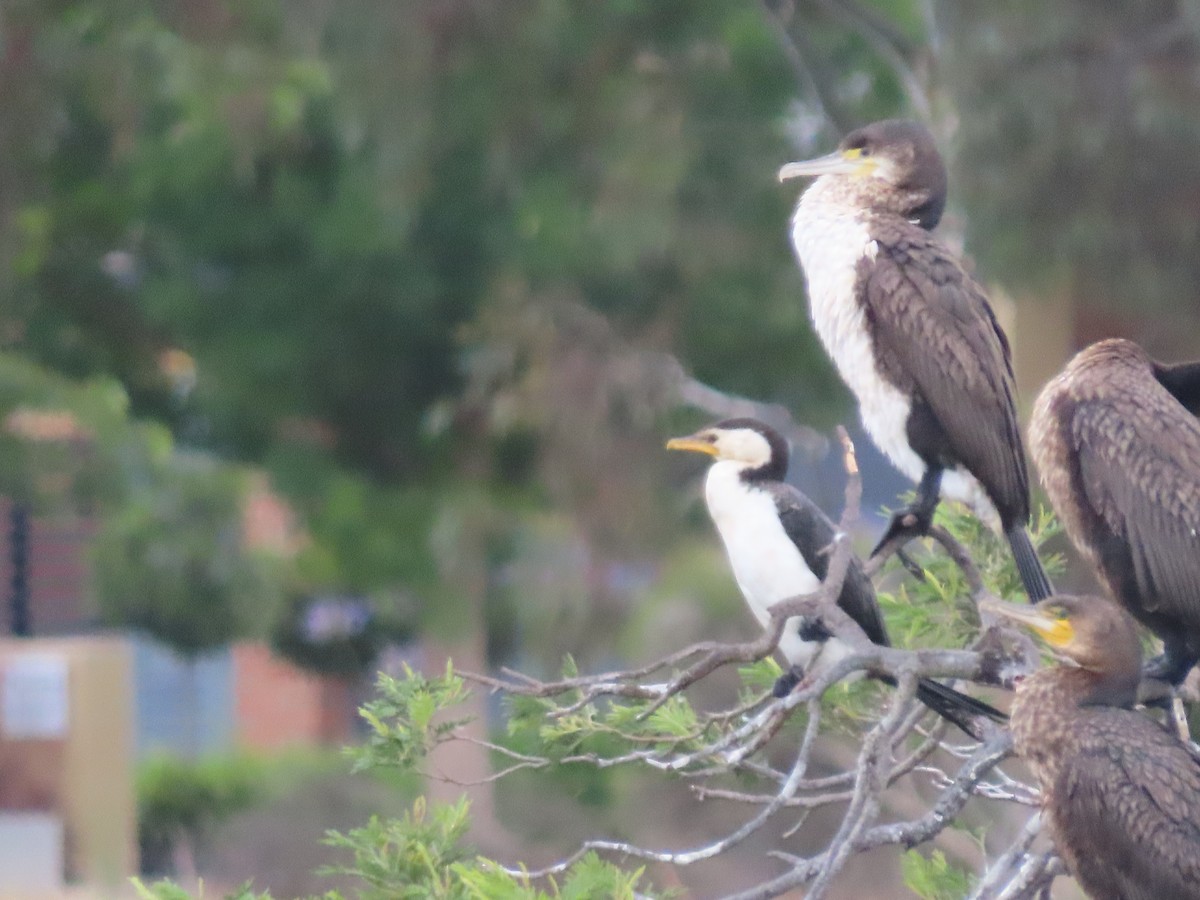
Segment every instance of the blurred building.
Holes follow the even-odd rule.
[[[116,637],[74,637],[0,641],[0,896],[25,896],[54,891],[68,883],[83,883],[100,890],[117,891],[137,870],[136,812],[133,781],[134,704],[130,688],[132,668],[129,642]]]
[[[279,657],[264,642],[244,641],[191,660],[142,635],[132,639],[137,717],[136,746],[138,756],[167,752],[187,757],[232,751],[271,752],[292,747],[319,746],[340,747],[353,739],[361,693],[358,681],[310,673]]]
[[[65,513],[53,516],[35,515],[25,506],[0,495],[0,637],[18,634],[53,635],[76,634],[95,625],[89,545],[96,532],[94,519]]]

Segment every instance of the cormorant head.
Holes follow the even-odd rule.
[[[667,449],[697,452],[711,456],[720,461],[732,462],[741,467],[746,478],[781,481],[785,477],[788,464],[788,447],[782,436],[771,427],[757,420],[748,418],[736,418],[720,421],[689,436],[670,439],[666,445]]]
[[[1025,626],[1039,635],[1053,648],[1085,669],[1113,680],[1124,682],[1131,681],[1134,690],[1140,677],[1142,654],[1136,624],[1126,611],[1110,600],[1095,596],[1079,596],[1058,594],[1031,606],[989,599],[980,603],[980,609]]]
[[[808,161],[788,163],[779,170],[778,177],[782,181],[797,177],[824,176],[839,179],[841,191],[847,201],[864,208],[897,214],[927,229],[933,229],[940,221],[946,201],[947,177],[945,166],[931,134],[923,125],[913,121],[893,119],[870,124],[847,135],[834,153]]]
[[[1192,416],[1200,416],[1200,361],[1165,363],[1157,361],[1140,345],[1130,340],[1121,338],[1109,338],[1098,341],[1079,351],[1045,390],[1083,379],[1092,379],[1094,383],[1120,383],[1127,395],[1143,397],[1146,403],[1155,402],[1151,392],[1156,390],[1151,378]]]
[[[1099,366],[1107,370],[1116,365],[1149,371],[1155,363],[1141,346],[1130,340],[1121,338],[1108,338],[1097,341],[1082,349],[1067,363],[1064,372],[1069,374]]]

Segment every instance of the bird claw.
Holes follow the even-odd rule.
[[[904,542],[927,534],[932,523],[931,517],[925,517],[921,515],[919,510],[914,507],[907,507],[894,513],[886,529],[869,556],[873,557],[878,554],[882,548],[897,538],[903,537]]]
[[[772,689],[772,696],[777,699],[781,699],[789,695],[800,682],[803,678],[805,674],[803,668],[797,665],[793,665],[777,679]]]
[[[923,568],[904,550],[900,549],[896,553],[897,558],[905,569],[917,580],[921,582],[926,581],[926,574]]]
[[[906,570],[919,581],[925,581],[925,571],[903,550],[903,544],[913,539],[928,534],[932,524],[932,514],[927,514],[919,507],[914,505],[897,511],[892,517],[882,536],[870,553],[869,558],[873,558],[879,554],[884,547],[898,538],[904,539],[896,553],[897,557]]]

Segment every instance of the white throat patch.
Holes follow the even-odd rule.
[[[751,428],[734,428],[719,432],[717,447],[723,459],[735,461],[746,468],[753,469],[766,465],[771,459],[772,452],[770,444],[760,433]]]

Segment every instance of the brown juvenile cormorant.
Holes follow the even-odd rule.
[[[1145,715],[1126,708],[1134,699],[1141,674],[1141,650],[1134,622],[1118,605],[1104,598],[1057,596],[1032,607],[986,600],[979,607],[1028,626],[1077,665],[1044,668],[1018,682],[1010,715],[1015,751],[1026,761],[1042,789],[1044,810],[1059,854],[1084,890],[1095,900],[1197,900],[1200,896],[1200,764],[1183,743]]]
[[[1194,414],[1200,407],[1200,363],[1165,365],[1154,362],[1139,345],[1126,340],[1104,340],[1082,350],[1040,393],[1030,424],[1031,453],[1050,501],[1074,545],[1095,568],[1111,596],[1164,641],[1165,653],[1148,667],[1148,673],[1178,685],[1200,657],[1200,424]]]
[[[983,292],[955,255],[930,233],[940,219],[946,198],[946,170],[930,133],[918,123],[888,119],[851,132],[832,155],[782,166],[778,178],[819,176],[800,198],[791,222],[791,238],[806,277],[811,317],[818,335],[842,377],[857,398],[864,428],[898,469],[917,483],[916,502],[894,516],[880,546],[897,533],[926,533],[940,496],[964,502],[993,527],[999,526],[1010,543],[1021,579],[1031,600],[1043,599],[1053,590],[1028,536],[1029,496],[1026,463],[1015,409],[1015,388],[1009,344]]]
[[[770,624],[770,608],[780,601],[816,591],[827,573],[830,551],[837,531],[833,523],[806,495],[784,481],[788,465],[788,447],[783,437],[770,427],[752,418],[727,419],[689,436],[669,440],[668,449],[698,452],[715,458],[706,476],[705,494],[708,510],[725,546],[735,579],[753,615],[764,629]],[[792,667],[775,685],[775,696],[786,696],[811,665],[830,665],[850,650],[819,623],[795,618],[787,620],[778,648]],[[872,586],[857,557],[850,564],[837,604],[856,621],[873,643],[890,644]],[[918,686],[917,699],[970,734],[979,734],[972,720],[981,716],[1005,722],[1004,714],[978,700],[932,680],[922,679]]]

